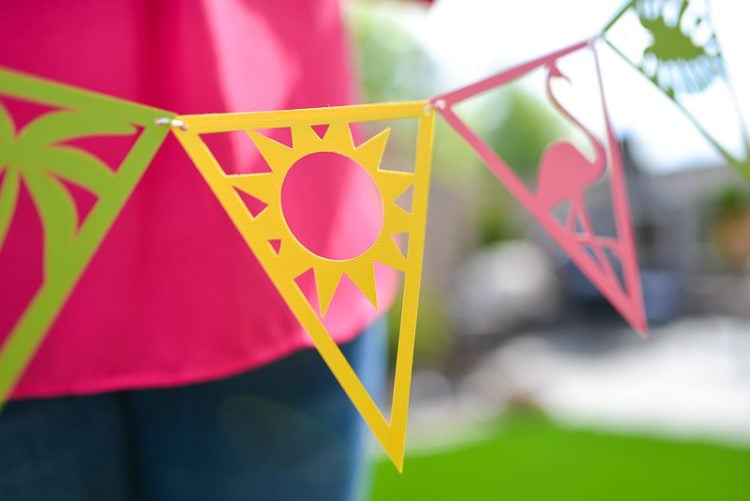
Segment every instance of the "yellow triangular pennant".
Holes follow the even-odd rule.
[[[173,131],[197,167],[286,302],[310,336],[324,360],[398,469],[402,469],[422,264],[433,136],[434,112],[426,101],[256,113],[179,116],[184,126]],[[288,225],[281,208],[281,190],[286,174],[296,162],[309,155],[328,151],[344,156],[355,162],[370,175],[379,190],[384,214],[381,232],[371,247],[363,253],[351,259],[335,260],[319,256],[300,243]],[[390,421],[386,419],[329,333],[321,320],[342,277],[346,275],[371,303],[377,307],[376,281],[373,264],[377,261],[404,273],[404,287]],[[419,124],[414,172],[397,172],[381,169],[380,164],[390,131],[386,128],[357,147],[354,143],[349,125],[353,123],[416,118]],[[202,139],[201,134],[246,131],[272,171],[256,174],[226,174]],[[320,312],[316,312],[294,280],[310,269],[314,271]],[[292,132],[292,146],[280,143],[254,131],[289,126]],[[396,199],[411,186],[413,190],[412,210],[407,213],[396,204]],[[267,205],[261,210],[251,214],[242,196],[248,196]],[[409,235],[406,257],[401,251],[392,236],[404,233]],[[327,129],[320,135],[314,127],[327,124]]]

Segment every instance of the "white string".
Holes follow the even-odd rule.
[[[439,99],[434,102],[431,101],[426,104],[424,110],[425,113],[429,113],[433,108],[440,110],[442,110],[446,108],[446,103],[444,99]]]
[[[184,131],[188,131],[188,126],[184,121],[177,119],[165,117],[160,117],[155,120],[155,124],[161,126],[168,125],[173,127],[177,127]]]

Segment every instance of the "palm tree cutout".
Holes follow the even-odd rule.
[[[744,120],[739,111],[733,89],[727,75],[722,54],[708,9],[708,1],[700,2],[693,0],[630,0],[604,28],[603,33],[608,33],[627,12],[632,11],[638,16],[638,20],[650,38],[649,44],[643,51],[639,60],[633,60],[627,56],[613,43],[605,37],[606,43],[632,67],[640,72],[664,93],[693,124],[703,136],[726,160],[750,180],[750,138]],[[681,97],[685,95],[703,93],[718,79],[723,79],[727,86],[730,98],[739,124],[744,150],[740,157],[729,152],[700,122],[683,104]]]
[[[48,113],[21,130],[16,132],[11,116],[0,103],[0,142],[3,146],[3,162],[6,170],[5,179],[0,192],[0,247],[7,235],[22,181],[27,186],[42,223],[44,238],[44,280],[51,280],[63,273],[75,248],[79,226],[84,223],[82,214],[78,214],[73,197],[59,180],[65,180],[87,190],[99,199],[105,196],[115,177],[115,173],[99,159],[83,150],[62,144],[66,140],[95,135],[132,135],[138,131],[135,127],[126,123],[97,120],[95,116],[67,110]]]
[[[157,118],[175,116],[165,112],[0,69],[0,95],[43,104],[58,109],[40,116],[19,131],[7,109],[0,104],[0,173],[2,177],[0,188],[0,250],[8,238],[22,183],[28,191],[42,225],[43,237],[43,282],[7,336],[0,347],[0,406],[7,397],[44,337],[82,273],[166,135],[169,128],[154,125]],[[136,141],[120,165],[114,171],[92,154],[65,143],[74,139],[97,136],[117,136],[138,134]],[[96,197],[96,202],[85,219],[78,211],[73,197],[65,183],[81,187]]]

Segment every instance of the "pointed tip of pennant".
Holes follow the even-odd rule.
[[[636,330],[641,338],[645,340],[649,338],[649,327],[647,321],[644,319],[641,325],[634,325],[635,330]]]
[[[389,448],[385,448],[386,453],[399,474],[402,475],[404,472],[404,447],[401,447],[396,450],[390,450]]]
[[[641,302],[636,310],[627,313],[623,312],[623,316],[629,324],[639,335],[643,339],[647,339],[649,336],[649,330],[648,321],[646,316],[644,304]]]

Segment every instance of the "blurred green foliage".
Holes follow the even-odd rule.
[[[717,256],[729,271],[736,272],[745,269],[750,261],[750,195],[744,186],[734,185],[728,185],[716,194],[711,201],[710,220],[708,225],[710,233],[709,237]]]
[[[714,196],[711,204],[715,218],[720,218],[745,213],[750,211],[750,195],[745,188],[735,185],[728,185],[721,190]]]
[[[394,14],[394,9],[403,9],[407,7],[391,2],[360,1],[351,2],[348,11],[348,20],[357,53],[360,81],[368,101],[374,102],[423,99],[431,94],[430,85],[434,72],[430,59],[413,36],[405,29],[400,21],[404,17]]]

